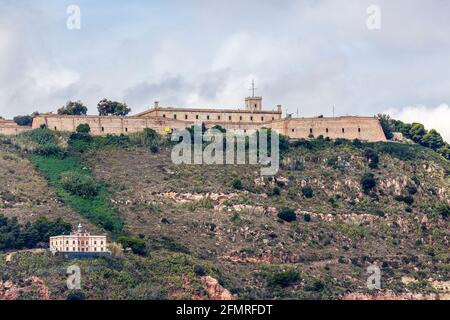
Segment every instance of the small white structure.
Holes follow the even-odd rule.
[[[84,231],[83,227],[80,223],[76,232],[69,235],[65,235],[50,237],[50,250],[53,254],[62,253],[107,253],[107,241],[105,235],[101,236],[91,236],[88,232]]]

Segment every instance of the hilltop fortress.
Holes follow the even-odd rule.
[[[250,133],[263,127],[272,129],[293,139],[317,137],[321,136],[333,139],[341,138],[348,139],[358,139],[366,141],[385,141],[386,139],[378,119],[374,117],[347,116],[327,118],[322,117],[302,118],[282,117],[282,108],[280,104],[273,110],[263,110],[261,97],[245,97],[245,109],[217,109],[161,107],[157,101],[151,109],[132,116],[82,116],[60,115],[49,113],[36,116],[33,121],[32,129],[44,126],[52,130],[74,132],[79,124],[89,124],[92,135],[123,134],[141,131],[147,128],[151,128],[161,134],[165,134],[175,131],[184,129],[198,123],[203,123],[208,127],[219,125],[228,130],[244,133]],[[8,121],[4,124],[0,123],[0,133],[7,134],[12,134],[31,129],[30,127],[20,127]]]

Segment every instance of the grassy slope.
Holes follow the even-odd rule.
[[[60,184],[60,177],[62,173],[70,171],[90,175],[89,170],[80,162],[78,158],[69,156],[62,159],[55,157],[49,157],[34,155],[30,157],[32,162],[38,170],[49,180],[50,185],[55,189],[57,194],[77,212],[97,225],[102,226],[103,228],[116,234],[122,232],[122,222],[112,206],[108,198],[108,191],[101,185],[98,195],[92,198],[87,199],[70,193],[64,190]]]

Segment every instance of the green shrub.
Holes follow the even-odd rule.
[[[304,221],[309,222],[311,221],[311,215],[307,213],[305,213],[303,217],[304,217]]]
[[[85,295],[83,291],[79,290],[74,290],[76,291],[71,291],[67,296],[66,300],[85,300]]]
[[[118,243],[122,244],[123,248],[126,249],[128,248],[132,250],[133,253],[140,255],[146,255],[147,253],[146,245],[145,241],[127,236],[122,236],[117,239]]]
[[[379,163],[379,157],[375,150],[370,148],[367,148],[364,152],[364,156],[366,160],[367,160],[370,168],[373,169],[377,168]]]
[[[76,129],[76,132],[79,133],[90,133],[91,129],[89,125],[90,124],[79,124]]]
[[[438,204],[435,209],[435,212],[440,215],[445,219],[447,219],[450,215],[450,205],[449,205],[445,203],[440,203],[442,204]]]
[[[403,197],[403,202],[409,205],[413,204],[414,202],[414,198],[412,196],[408,195]]]
[[[58,142],[58,138],[55,132],[45,128],[39,128],[41,129],[36,129],[24,132],[21,135],[26,138],[28,138],[32,141],[38,144],[43,145],[54,144],[55,146]]]
[[[362,177],[360,182],[363,189],[365,193],[366,193],[376,186],[376,181],[373,174],[371,173],[365,173]]]
[[[406,196],[401,195],[397,195],[394,197],[396,201],[401,202],[403,202],[409,205],[413,204],[414,202],[414,198],[411,196],[410,195]]]
[[[152,153],[158,153],[159,151],[159,149],[157,145],[151,145],[150,148],[149,148]]]
[[[408,185],[406,188],[409,194],[412,195],[413,195],[417,193],[417,189],[416,187],[412,185]]]
[[[77,172],[66,172],[61,175],[60,183],[62,187],[67,191],[73,194],[80,196],[84,198],[90,198],[95,196],[98,192],[98,186],[94,179],[90,176],[81,174]]]
[[[307,198],[312,198],[314,195],[313,189],[311,187],[307,186],[306,186],[301,189],[303,195]]]
[[[362,144],[361,140],[357,139],[355,139],[352,141],[352,145],[357,148],[362,148],[363,146],[363,142]]]
[[[281,220],[288,222],[296,221],[297,217],[295,212],[296,211],[290,208],[284,208],[279,211],[278,216]]]
[[[291,268],[286,270],[270,273],[267,277],[267,285],[270,287],[277,287],[277,286],[285,288],[299,281],[300,279],[300,275],[298,271],[295,269]]]
[[[315,279],[312,283],[307,285],[304,290],[311,291],[319,292],[323,290],[325,286],[324,285],[320,280]]]
[[[242,183],[243,182],[239,179],[235,179],[232,184],[233,188],[239,190],[241,190],[243,186]]]
[[[41,145],[35,148],[34,153],[35,154],[48,157],[53,156],[61,158],[65,156],[66,153],[65,150],[58,146],[53,144],[47,144],[45,145]]]
[[[272,195],[275,196],[279,196],[281,193],[281,191],[279,187],[274,187],[272,190]]]
[[[198,265],[195,265],[194,268],[194,272],[196,275],[201,277],[206,275],[206,271],[205,270],[202,266]]]

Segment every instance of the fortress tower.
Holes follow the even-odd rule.
[[[250,90],[252,91],[252,96],[250,97],[245,98],[245,110],[254,112],[255,111],[262,111],[262,97],[256,97],[255,94],[255,90],[258,90],[255,87],[254,81],[252,81],[252,86]]]

